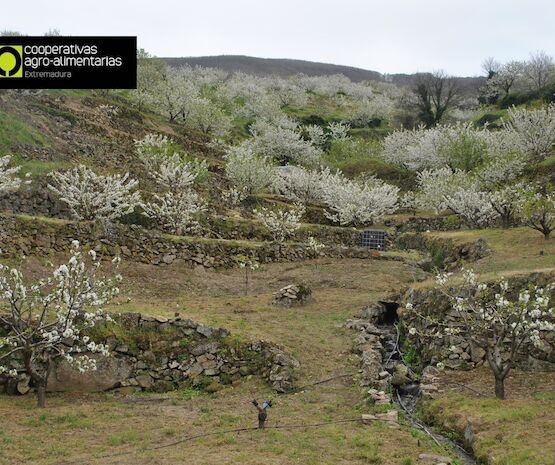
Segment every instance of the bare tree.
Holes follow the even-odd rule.
[[[535,89],[540,89],[546,86],[555,75],[555,64],[553,58],[543,51],[537,51],[531,55],[529,60],[526,62],[524,70],[525,75]]]
[[[414,91],[417,99],[416,106],[419,114],[418,116],[427,127],[432,127],[439,123],[447,112],[455,105],[459,98],[460,94],[460,90],[456,79],[448,75],[443,71],[436,71],[432,73],[418,74]]]
[[[482,63],[482,69],[485,73],[487,78],[490,79],[498,73],[501,68],[502,65],[498,62],[492,57],[487,57],[489,58],[484,59]]]

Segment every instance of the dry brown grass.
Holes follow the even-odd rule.
[[[311,424],[358,417],[373,410],[363,399],[363,393],[350,376],[293,394],[276,396],[267,385],[254,378],[229,387],[213,395],[184,391],[162,395],[170,400],[138,402],[145,397],[160,397],[160,394],[120,397],[115,394],[77,395],[50,395],[46,411],[36,411],[33,398],[0,398],[0,414],[5,420],[1,442],[0,462],[8,464],[169,464],[178,463],[205,464],[370,464],[400,465],[404,459],[416,460],[418,453],[435,450],[434,446],[424,439],[407,427],[393,431],[381,423],[371,426],[349,423],[294,430],[281,429],[212,436],[158,450],[147,449],[198,433],[252,426],[257,421],[250,400],[274,397],[275,406],[270,412],[269,425]],[[358,365],[350,354],[352,333],[340,326],[348,317],[357,313],[361,306],[411,280],[413,270],[399,262],[364,260],[319,260],[303,263],[266,265],[252,275],[248,296],[244,295],[243,275],[240,270],[213,271],[191,270],[180,264],[160,267],[124,263],[121,270],[125,278],[122,300],[132,299],[113,308],[119,311],[138,311],[169,316],[178,311],[184,316],[213,325],[228,327],[235,336],[247,339],[264,338],[281,344],[298,358],[302,365],[297,384],[302,385],[344,373],[357,373]],[[270,306],[271,292],[294,281],[303,281],[313,288],[314,300],[305,306],[288,309]],[[36,261],[33,272],[40,274]]]

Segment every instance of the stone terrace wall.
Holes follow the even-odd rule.
[[[270,241],[272,240],[271,234],[263,226],[260,222],[227,217],[215,217],[207,219],[206,226],[207,231],[210,237],[234,240],[247,240]],[[303,224],[295,234],[295,240],[302,241],[306,241],[311,236],[327,245],[340,245],[352,247],[359,245],[360,231],[352,227],[343,227],[324,225]]]
[[[47,188],[47,180],[42,178],[33,181],[32,185],[22,185],[18,191],[7,194],[0,195],[0,211],[10,211],[17,213],[35,216],[41,216],[65,219],[71,219],[71,213],[67,205],[59,200],[57,196]]]
[[[200,265],[207,268],[220,268],[236,266],[236,256],[254,254],[261,263],[297,261],[314,257],[313,252],[304,244],[293,243],[282,246],[272,243],[224,240],[166,235],[134,225],[112,225],[108,231],[101,224],[93,222],[79,222],[17,216],[1,216],[0,221],[0,247],[4,255],[15,257],[26,255],[48,256],[53,252],[66,252],[74,239],[95,249],[98,253],[110,256],[119,255],[128,260],[157,265],[167,265],[181,259],[193,266]],[[360,258],[395,259],[395,257],[379,256],[374,251],[358,248],[339,247],[327,247],[323,252],[327,256],[341,258],[347,257]]]
[[[117,323],[94,329],[96,342],[104,342],[110,347],[109,357],[95,356],[98,367],[97,371],[81,374],[63,362],[54,369],[49,379],[48,391],[102,391],[117,388],[130,388],[161,392],[190,386],[215,391],[246,376],[255,375],[262,376],[277,392],[285,392],[292,389],[296,369],[300,367],[298,362],[277,345],[264,341],[250,342],[238,342],[231,338],[227,330],[211,328],[178,316],[174,318],[152,317],[131,313],[112,315]],[[21,369],[18,380],[0,378],[0,392],[25,394],[30,390],[28,378]]]
[[[406,328],[414,327],[425,333],[432,331],[434,326],[431,322],[423,321],[416,313],[429,317],[433,320],[448,322],[455,326],[462,324],[456,311],[451,309],[447,298],[436,289],[407,290],[397,298],[391,297],[402,305],[399,311],[400,320]],[[410,337],[405,343],[405,350],[412,348],[416,349],[424,365],[429,364],[444,363],[446,367],[454,369],[467,369],[472,368],[483,359],[484,352],[479,348],[473,347],[460,336],[456,335],[437,338],[422,339],[418,336]],[[522,349],[516,360],[516,364],[519,368],[527,370],[550,371],[555,371],[555,335],[551,332],[543,332],[542,337],[546,347],[542,350],[530,345]],[[532,283],[543,287],[550,283],[555,282],[555,273],[535,273],[530,275],[510,279],[509,284],[514,293]],[[404,304],[409,301],[414,305],[414,311],[404,308]],[[555,291],[550,298],[555,302]]]
[[[461,265],[463,261],[471,262],[476,261],[489,255],[492,253],[486,241],[481,238],[474,242],[459,244],[450,239],[435,237],[431,235],[419,233],[403,233],[396,238],[395,245],[399,248],[405,250],[416,250],[428,253],[431,255],[434,265],[447,270],[452,270],[457,268]]]

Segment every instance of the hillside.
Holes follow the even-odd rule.
[[[242,72],[259,76],[276,75],[284,78],[298,74],[304,74],[310,76],[315,76],[343,74],[356,83],[367,80],[376,81],[385,81],[404,86],[412,86],[419,74],[383,74],[377,71],[348,66],[302,60],[288,59],[277,59],[253,57],[240,55],[220,55],[218,56],[184,57],[167,57],[163,58],[169,65],[177,67],[186,64],[205,67],[218,68],[228,72]],[[458,77],[460,85],[466,93],[473,93],[484,84],[485,78],[481,77]]]
[[[223,69],[229,72],[242,72],[259,76],[266,75],[275,75],[286,77],[301,73],[310,76],[342,74],[348,77],[353,81],[358,82],[366,80],[383,80],[382,74],[376,71],[347,66],[291,59],[275,59],[254,57],[238,55],[222,55],[216,56],[170,58],[162,58],[172,66],[178,66],[186,64]]]

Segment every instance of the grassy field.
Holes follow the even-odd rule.
[[[256,425],[256,412],[249,402],[254,398],[274,398],[275,405],[270,412],[269,426],[306,425],[360,418],[361,413],[374,412],[351,375],[293,394],[278,396],[256,377],[211,394],[188,390],[165,394],[56,394],[49,397],[46,411],[35,410],[33,398],[0,397],[0,414],[4,420],[0,436],[0,464],[160,464],[181,463],[204,464],[368,464],[401,465],[416,464],[418,454],[424,452],[445,453],[409,427],[390,429],[383,423],[367,426],[354,421],[314,427],[220,434],[159,449],[153,449],[191,435]],[[353,333],[341,326],[345,320],[358,312],[362,305],[414,279],[413,270],[400,262],[352,260],[322,260],[296,264],[267,264],[252,276],[248,295],[244,295],[243,274],[238,270],[215,271],[191,270],[177,265],[165,268],[124,263],[121,270],[125,278],[122,301],[114,310],[169,315],[179,312],[184,316],[213,325],[226,326],[237,338],[270,340],[281,344],[302,363],[297,385],[304,385],[341,374],[357,375],[358,364],[350,353]],[[312,287],[315,299],[306,306],[288,309],[270,306],[271,292],[293,281],[304,281]],[[36,274],[40,266],[37,262],[29,264]]]
[[[501,401],[493,397],[493,379],[491,373],[485,367],[471,372],[447,372],[442,375],[444,393],[439,399],[423,403],[423,415],[442,428],[455,433],[455,437],[461,437],[469,424],[475,436],[474,448],[477,458],[491,465],[552,465],[555,461],[555,411],[552,406],[555,399],[555,373],[536,373],[513,371],[507,381],[507,400]]]
[[[555,269],[555,237],[546,241],[540,233],[529,228],[521,227],[520,228],[500,229],[468,230],[430,233],[434,236],[451,239],[460,243],[474,241],[480,238],[485,239],[493,251],[492,255],[468,265],[476,271],[487,276],[497,277],[501,274],[506,276],[534,271],[549,270]]]

